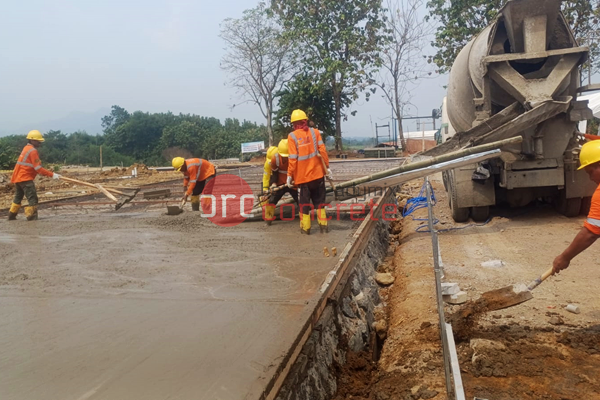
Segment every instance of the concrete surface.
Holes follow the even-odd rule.
[[[315,293],[338,257],[323,257],[323,246],[344,248],[352,232],[352,222],[332,221],[329,235],[300,236],[298,222],[277,222],[268,228],[262,223],[248,223],[232,228],[219,228],[195,213],[187,212],[173,217],[152,213],[69,215],[42,214],[40,221],[0,221],[0,400],[86,399],[193,399],[232,400],[257,398],[306,318],[316,297]]]

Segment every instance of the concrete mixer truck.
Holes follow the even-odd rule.
[[[583,170],[578,172],[578,155],[577,122],[593,117],[585,101],[578,101],[577,96],[580,85],[579,66],[588,59],[588,47],[579,47],[560,9],[561,0],[509,0],[501,10],[496,20],[465,46],[456,59],[450,73],[447,96],[443,104],[442,144],[423,154],[438,155],[461,148],[521,135],[524,142],[503,149],[502,156],[484,163],[444,172],[444,180],[454,221],[463,222],[471,216],[476,222],[488,219],[490,206],[503,203],[519,207],[539,199],[552,202],[560,212],[567,216],[577,216],[586,206],[595,188]]]

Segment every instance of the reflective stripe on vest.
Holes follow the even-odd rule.
[[[18,161],[17,164],[34,168],[37,170],[42,167],[41,166],[35,168],[33,164],[32,163],[28,163],[26,162],[31,152],[35,150],[35,148],[31,147],[33,148],[29,149],[23,158],[22,161]]]
[[[198,171],[194,180],[190,180],[190,183],[196,183],[200,175],[202,163],[202,159],[201,158],[199,163],[192,163],[186,166],[189,167],[187,168],[194,166],[198,166]]]
[[[593,226],[598,227],[600,227],[600,221],[599,219],[587,218],[586,222]]]
[[[289,158],[296,159],[298,159],[298,161],[302,161],[310,159],[316,157],[318,154],[318,150],[316,136],[315,132],[313,128],[309,128],[311,132],[312,138],[313,147],[314,151],[311,153],[307,155],[302,156],[291,154],[290,153]],[[296,144],[296,148],[299,149],[298,141],[294,133],[291,133],[290,136],[295,143]],[[319,140],[318,144],[323,144],[323,142]]]

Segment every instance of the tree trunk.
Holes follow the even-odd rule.
[[[400,105],[400,96],[398,90],[398,84],[399,84],[397,79],[395,79],[394,93],[395,95],[395,110],[398,126],[398,132],[400,140],[402,150],[405,151],[407,150],[406,141],[404,137],[402,122],[402,115]]]
[[[268,137],[269,147],[274,145],[273,142],[274,142],[272,126],[272,112],[270,108],[267,112],[267,129]]]
[[[336,86],[334,82],[333,89],[334,100],[335,110],[335,125],[336,129],[335,136],[335,148],[338,152],[343,150],[342,142],[341,127],[341,91],[340,93],[336,90]]]

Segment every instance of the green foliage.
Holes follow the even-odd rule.
[[[454,0],[450,2],[443,0],[429,0],[427,4],[431,14],[439,23],[435,36],[435,41],[431,44],[438,49],[432,60],[438,66],[441,73],[449,71],[460,50],[477,34],[495,18],[500,8],[505,4],[507,0]],[[562,1],[562,9],[566,19],[573,30],[576,37],[581,44],[590,45],[592,63],[597,71],[600,61],[598,45],[598,21],[600,14],[598,1],[591,2],[587,0]]]
[[[223,124],[218,119],[189,115],[166,113],[146,113],[138,111],[130,114],[120,107],[114,105],[110,116],[103,117],[104,135],[90,135],[84,132],[65,134],[59,131],[50,131],[44,134],[45,141],[40,148],[40,156],[44,165],[57,164],[80,164],[92,166],[100,166],[100,146],[102,146],[103,166],[128,165],[138,162],[156,166],[169,165],[172,157],[180,155],[186,157],[201,157],[206,159],[239,157],[241,150],[241,143],[267,140],[267,132],[265,126],[246,121],[241,122],[236,119],[226,119]],[[0,137],[0,169],[12,169],[27,141],[24,136],[14,136]]]
[[[384,38],[382,34],[385,20],[380,0],[324,0],[317,2],[310,0],[271,0],[271,10],[279,16],[289,38],[296,41],[301,51],[298,61],[308,73],[312,74],[313,78],[322,80],[321,84],[328,84],[333,92],[335,112],[336,140],[336,148],[341,150],[341,126],[343,103],[343,96],[347,96],[351,101],[356,100],[360,92],[365,89],[374,72],[381,62],[379,54]]]
[[[288,83],[285,89],[277,93],[279,103],[278,104],[279,108],[276,114],[274,127],[274,131],[278,139],[284,138],[292,129],[290,122],[290,117],[293,110],[300,109],[306,112],[309,118],[321,132],[324,139],[329,135],[334,136],[335,130],[335,112],[333,92],[332,88],[321,80],[314,80],[307,74],[302,74],[297,76],[294,80]],[[342,101],[346,107],[350,102],[347,96],[343,96]]]

